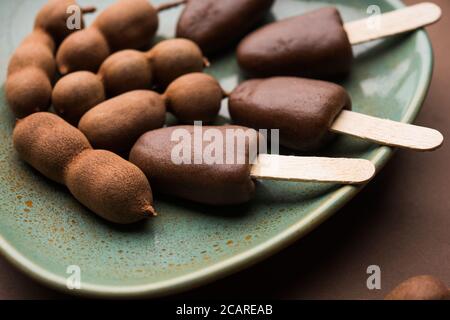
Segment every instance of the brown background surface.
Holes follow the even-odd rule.
[[[443,20],[428,29],[434,46],[436,65],[431,88],[417,124],[434,127],[442,132],[447,139],[447,143],[437,152],[421,154],[401,150],[369,186],[347,206],[316,230],[284,251],[249,269],[207,286],[181,295],[175,298],[255,298],[308,299],[380,299],[397,283],[411,276],[419,274],[431,274],[437,276],[450,286],[450,151],[450,0],[433,0],[443,8]],[[40,299],[69,297],[41,286],[16,270],[0,257],[0,299]],[[369,291],[366,286],[366,267],[373,264],[381,266],[382,290]],[[421,2],[416,0],[407,0],[408,4]]]

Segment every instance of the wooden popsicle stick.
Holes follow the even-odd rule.
[[[343,110],[337,118],[330,129],[330,131],[335,132],[342,133],[385,145],[396,147],[400,147],[420,151],[431,151],[439,148],[442,144],[444,139],[442,134],[436,130],[424,127],[378,118],[355,112]]]
[[[433,3],[427,2],[382,14],[379,17],[379,22],[376,26],[371,24],[369,19],[377,19],[372,17],[347,23],[344,26],[349,38],[351,44],[354,45],[377,39],[402,33],[414,30],[435,23],[440,19],[442,12],[439,6]]]
[[[374,175],[376,171],[375,167],[370,161],[362,159],[333,158],[313,157],[279,156],[281,155],[259,154],[257,163],[252,166],[251,171],[251,177],[255,179],[301,182],[325,182],[345,184],[362,184],[369,181]]]

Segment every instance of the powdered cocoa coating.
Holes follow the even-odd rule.
[[[61,74],[65,74],[82,70],[96,72],[101,64],[111,53],[110,47],[102,33],[97,29],[91,27],[72,34],[63,41],[57,52],[56,59],[58,68]]]
[[[333,78],[346,75],[350,70],[353,59],[352,48],[345,30],[339,13],[336,8],[327,7],[305,14],[270,24],[255,31],[242,40],[237,51],[237,56],[240,67],[248,74],[255,77],[286,76],[298,76],[323,79]]]
[[[436,278],[426,275],[411,278],[402,283],[391,291],[385,298],[387,300],[450,300],[450,293],[448,288],[443,282]]]
[[[215,78],[209,75],[202,73],[192,73],[180,77],[169,85],[165,94],[167,107],[181,123],[191,124],[195,121],[202,121],[208,123],[214,121],[218,114],[221,106],[221,102],[224,96],[222,88]]]
[[[133,145],[141,135],[150,130],[163,127],[165,120],[166,107],[162,98],[159,94],[146,90],[138,90],[129,92],[104,102],[88,111],[81,119],[78,127],[88,138],[94,148],[109,150],[119,154],[127,155]]]
[[[76,199],[93,211],[104,218],[115,223],[124,224],[134,223],[154,214],[152,206],[153,201],[151,189],[148,181],[143,173],[134,165],[111,152],[102,150],[90,150],[82,153],[74,160],[68,168],[66,178],[66,182],[67,186]]]
[[[30,67],[34,67],[44,71],[49,79],[54,80],[56,69],[56,65],[53,52],[54,48],[54,43],[46,34],[41,31],[35,31],[27,37],[15,51],[10,60],[7,72],[8,76],[15,73]]]
[[[344,108],[351,109],[351,100],[345,89],[336,84],[317,80],[289,77],[275,77],[267,79],[256,79],[247,81],[238,86],[230,95],[229,104],[230,115],[235,123],[258,129],[279,129],[280,139],[280,144],[288,148],[301,151],[311,151],[319,148],[329,139],[329,129],[337,116]]]
[[[56,84],[53,90],[52,97],[53,106],[57,114],[73,125],[77,126],[79,121],[84,114],[93,107],[99,104],[105,100],[105,94],[103,84],[97,75],[87,71],[78,71],[80,72],[75,72],[61,78]]]
[[[57,62],[59,71],[63,74],[71,72],[83,70],[97,72],[103,61],[113,52],[124,49],[139,49],[150,43],[154,36],[158,27],[158,18],[156,10],[147,0],[119,0],[107,8],[98,16],[90,27],[82,31],[74,33],[64,40],[57,54]]]
[[[50,0],[39,12],[36,18],[33,32],[28,36],[25,39],[17,49],[11,58],[8,68],[8,77],[5,88],[8,103],[15,116],[19,118],[24,117],[35,112],[48,110],[51,102],[52,86],[55,78],[56,70],[56,63],[54,55],[55,47],[68,35],[74,31],[67,28],[67,19],[71,13],[67,13],[68,8],[72,6],[77,6],[75,1],[71,0]],[[82,19],[80,27],[85,26]]]
[[[72,30],[67,27],[67,20],[72,13],[67,13],[67,9],[71,6],[78,6],[74,0],[49,0],[39,12],[35,20],[35,29],[41,29],[50,34],[58,44],[68,36],[68,35],[79,30],[75,29]],[[80,27],[84,29],[84,21],[82,18]]]
[[[13,133],[14,146],[21,158],[47,177],[68,187],[72,194],[84,205],[107,220],[117,223],[132,223],[138,221],[155,213],[152,207],[152,195],[150,186],[144,174],[136,166],[108,151],[93,150],[85,136],[77,129],[54,114],[43,112],[39,112],[18,121]]]
[[[249,151],[248,145],[256,143],[258,139],[256,133],[252,129],[253,138],[246,141],[245,155],[246,160],[244,164],[208,164],[204,160],[202,164],[194,164],[194,155],[195,151],[193,134],[195,126],[175,126],[151,131],[143,135],[134,146],[130,154],[130,161],[138,166],[146,175],[155,190],[162,193],[209,205],[232,205],[247,202],[253,197],[255,185],[250,176]],[[174,163],[171,156],[174,149],[182,140],[177,141],[177,136],[173,136],[173,132],[186,134],[188,138],[191,137],[191,141],[185,141],[187,145],[191,144],[191,164],[178,164]],[[248,128],[233,126],[223,126],[219,127],[203,127],[203,130],[214,129],[220,131],[225,138],[225,129],[242,129],[240,136],[243,137]],[[217,151],[222,154],[225,163],[226,148]],[[202,148],[204,152],[209,143],[204,142]]]
[[[5,85],[5,90],[6,98],[11,109],[17,118],[23,118],[35,112],[46,111],[49,107],[51,103],[52,88],[52,84],[46,73],[41,69],[32,67],[30,68],[24,68],[23,70],[15,72],[7,78]]]
[[[201,72],[204,67],[204,61],[203,54],[199,47],[192,41],[185,39],[172,39],[158,43],[149,53],[149,57],[157,85],[162,88],[166,88],[170,83],[179,77],[186,74],[196,72]]]
[[[156,9],[146,0],[119,0],[109,7],[100,14],[93,23],[93,27],[100,30],[107,40],[112,51],[116,51],[126,49],[139,49],[150,44],[158,28],[159,21]]]
[[[113,54],[103,62],[98,73],[104,84],[107,96],[113,97],[129,91],[141,89],[150,89],[152,85],[153,75],[150,63],[142,52],[134,50],[123,50]]]
[[[13,140],[14,146],[21,158],[47,177],[59,183],[64,184],[64,178],[66,169],[76,156],[83,151],[92,148],[84,135],[78,130],[56,115],[45,112],[38,112],[18,121],[13,132]]]
[[[55,76],[56,66],[54,59],[53,52],[55,44],[51,37],[42,30],[35,30],[23,40],[21,44],[15,51],[11,58],[8,66],[7,79],[5,85],[5,93],[8,104],[16,117],[21,118],[35,112],[48,110],[51,102],[52,82]]]
[[[196,42],[201,48],[204,53],[208,55],[220,52],[228,48],[256,26],[264,17],[273,5],[274,0],[250,0],[228,1],[206,0],[188,0],[185,8],[179,19],[176,33],[177,37],[186,38]]]

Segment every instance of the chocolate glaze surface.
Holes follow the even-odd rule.
[[[189,39],[197,43],[205,54],[214,54],[226,49],[236,41],[254,28],[257,23],[261,21],[273,5],[274,0],[250,0],[228,1],[206,0],[189,0],[178,22],[176,36]]]
[[[203,132],[208,129],[215,129],[219,131],[225,136],[226,129],[243,129],[240,134],[253,133],[254,138],[246,139],[245,158],[245,164],[207,164],[204,160],[202,164],[194,164],[194,126],[175,126],[151,131],[143,135],[132,148],[130,155],[130,161],[136,165],[145,173],[156,192],[175,196],[196,202],[212,205],[233,205],[247,202],[253,197],[255,185],[250,176],[249,151],[249,143],[258,143],[258,137],[254,130],[237,126],[203,127]],[[191,137],[191,164],[177,164],[172,161],[171,155],[172,151],[179,141],[171,141],[173,132],[180,129]],[[203,142],[202,149],[205,153],[210,142]],[[219,151],[224,155],[226,148]]]
[[[309,13],[270,24],[255,31],[242,40],[237,51],[237,56],[240,67],[250,76],[258,77],[281,76],[299,76],[311,78],[326,79],[334,78],[346,75],[350,70],[353,58],[352,48],[347,35],[343,27],[343,23],[340,15],[335,7],[327,7]]]
[[[247,81],[238,86],[230,95],[229,104],[230,115],[235,123],[257,129],[280,129],[280,144],[291,149],[301,151],[312,151],[321,147],[328,139],[330,135],[328,130],[337,116],[344,108],[351,109],[351,100],[344,88],[336,84],[323,81],[291,77],[276,77],[267,79],[256,79]]]

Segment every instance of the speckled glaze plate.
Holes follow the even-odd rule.
[[[357,194],[360,188],[348,186],[271,182],[259,182],[254,202],[244,206],[225,208],[213,208],[167,198],[156,197],[156,208],[161,216],[136,226],[120,227],[105,222],[77,203],[63,187],[50,182],[19,160],[12,147],[11,134],[15,120],[7,107],[2,89],[0,99],[0,250],[11,262],[30,276],[52,287],[75,294],[102,297],[149,297],[162,296],[196,287],[247,267],[277,252],[318,226]],[[356,59],[352,76],[342,84],[351,92],[355,110],[377,116],[411,123],[419,111],[429,85],[432,68],[432,50],[425,31],[418,32],[354,47]],[[34,15],[46,0],[9,0],[0,2],[1,83],[4,83],[8,60],[14,49],[32,28]],[[273,11],[273,18],[278,19],[298,14],[329,4],[338,6],[347,22],[364,16],[368,5],[378,4],[384,12],[404,5],[398,0],[363,0],[308,1],[278,0]],[[374,162],[380,170],[393,153],[391,149],[349,138],[341,137],[324,151],[324,155],[366,158]],[[222,59],[214,60],[209,72],[220,80],[225,89],[230,90],[241,80],[234,56],[231,52]],[[160,37],[172,37],[176,21],[181,9],[161,13]],[[68,266],[79,266],[81,273],[82,286],[80,290],[69,290],[66,286]],[[102,9],[114,0],[96,0],[95,5]],[[82,0],[80,4],[89,4],[88,0]],[[224,104],[223,116],[228,115]]]

